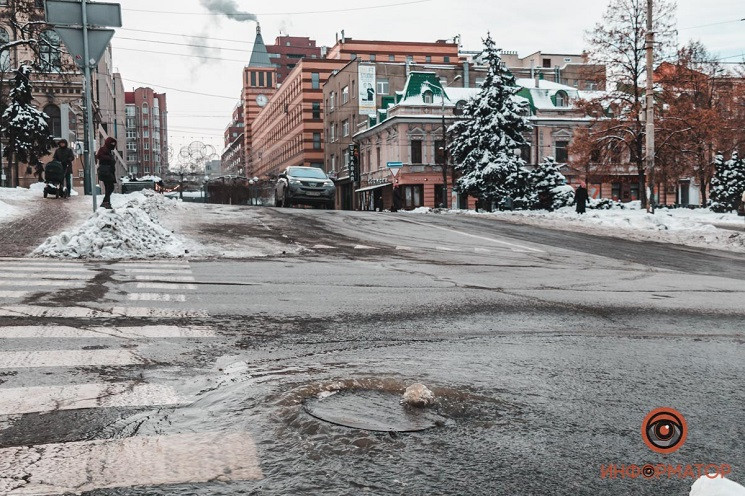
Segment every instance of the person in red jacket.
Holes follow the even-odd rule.
[[[112,207],[110,202],[116,180],[116,158],[114,154],[117,145],[117,141],[113,137],[108,137],[105,141],[104,145],[100,148],[96,154],[96,159],[99,165],[97,171],[99,180],[104,184],[104,197],[101,208],[111,209]]]

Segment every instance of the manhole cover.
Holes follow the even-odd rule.
[[[339,392],[323,398],[310,398],[305,400],[304,407],[306,412],[317,419],[341,426],[357,429],[379,432],[414,432],[426,430],[444,424],[446,419],[430,411],[411,408],[400,404],[400,396],[392,393],[370,390],[356,390]]]

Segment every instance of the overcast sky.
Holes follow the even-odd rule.
[[[433,0],[416,2],[403,0],[315,0],[275,0],[271,2],[236,1],[242,11],[257,14],[267,45],[281,32],[296,36],[308,36],[327,46],[333,45],[336,33],[343,29],[348,37],[379,40],[432,41],[461,35],[464,50],[479,50],[482,36],[490,30],[498,45],[507,50],[517,50],[521,56],[540,50],[548,52],[580,52],[585,46],[583,32],[599,19],[607,3],[603,0],[572,0],[568,2],[541,0],[506,1],[500,0]],[[255,22],[240,22],[209,13],[198,0],[120,0],[123,11],[124,27],[118,31],[113,43],[115,69],[122,73],[126,90],[145,85],[168,94],[170,143],[175,152],[192,141],[201,141],[213,145],[219,154],[223,147],[222,135],[241,92],[242,69],[249,59],[255,34]],[[745,18],[745,3],[741,0],[679,0],[678,5],[678,23],[681,43],[693,38],[703,41],[710,50],[723,56],[741,55],[745,50],[745,22],[728,22]],[[376,9],[317,13],[307,12],[365,8],[385,5]],[[203,96],[175,90],[182,90],[213,95]],[[210,47],[190,47],[183,44],[206,45]]]

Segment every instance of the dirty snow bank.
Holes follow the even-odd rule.
[[[447,210],[417,209],[412,213],[459,215],[473,215],[491,217],[509,222],[534,226],[642,241],[649,241],[678,244],[696,247],[712,248],[740,252],[745,252],[745,220],[733,213],[722,214],[714,213],[706,209],[658,209],[654,215],[650,215],[636,205],[622,209],[614,208],[607,210],[589,210],[583,215],[577,214],[572,207],[565,207],[554,212],[540,211],[511,211],[487,213],[468,210]]]
[[[730,480],[721,478],[711,479],[705,476],[701,476],[693,485],[689,494],[689,496],[745,496],[745,487]]]
[[[100,209],[76,229],[49,238],[33,252],[33,255],[58,258],[129,259],[160,257],[182,257],[185,253],[182,241],[160,225],[158,219],[159,214],[179,207],[178,203],[151,192],[147,191],[123,195],[113,195],[112,200],[113,210]]]

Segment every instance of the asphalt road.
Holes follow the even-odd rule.
[[[743,333],[745,261],[733,254],[546,230],[475,217],[267,209],[254,211],[230,227],[202,226],[219,243],[247,235],[285,246],[291,255],[254,259],[85,264],[20,260],[0,260],[0,413],[0,493],[121,495],[232,494],[450,494],[686,495],[693,479],[601,479],[601,465],[726,464],[733,468],[731,478],[745,484],[745,341]],[[434,411],[447,421],[433,429],[411,434],[377,433],[340,427],[317,420],[303,411],[302,400],[330,391],[350,395],[367,389],[396,395],[415,381],[428,385],[439,399]],[[654,454],[642,441],[641,424],[648,411],[665,406],[677,408],[687,419],[688,436],[681,450],[669,455]],[[372,414],[361,402],[359,418]]]

